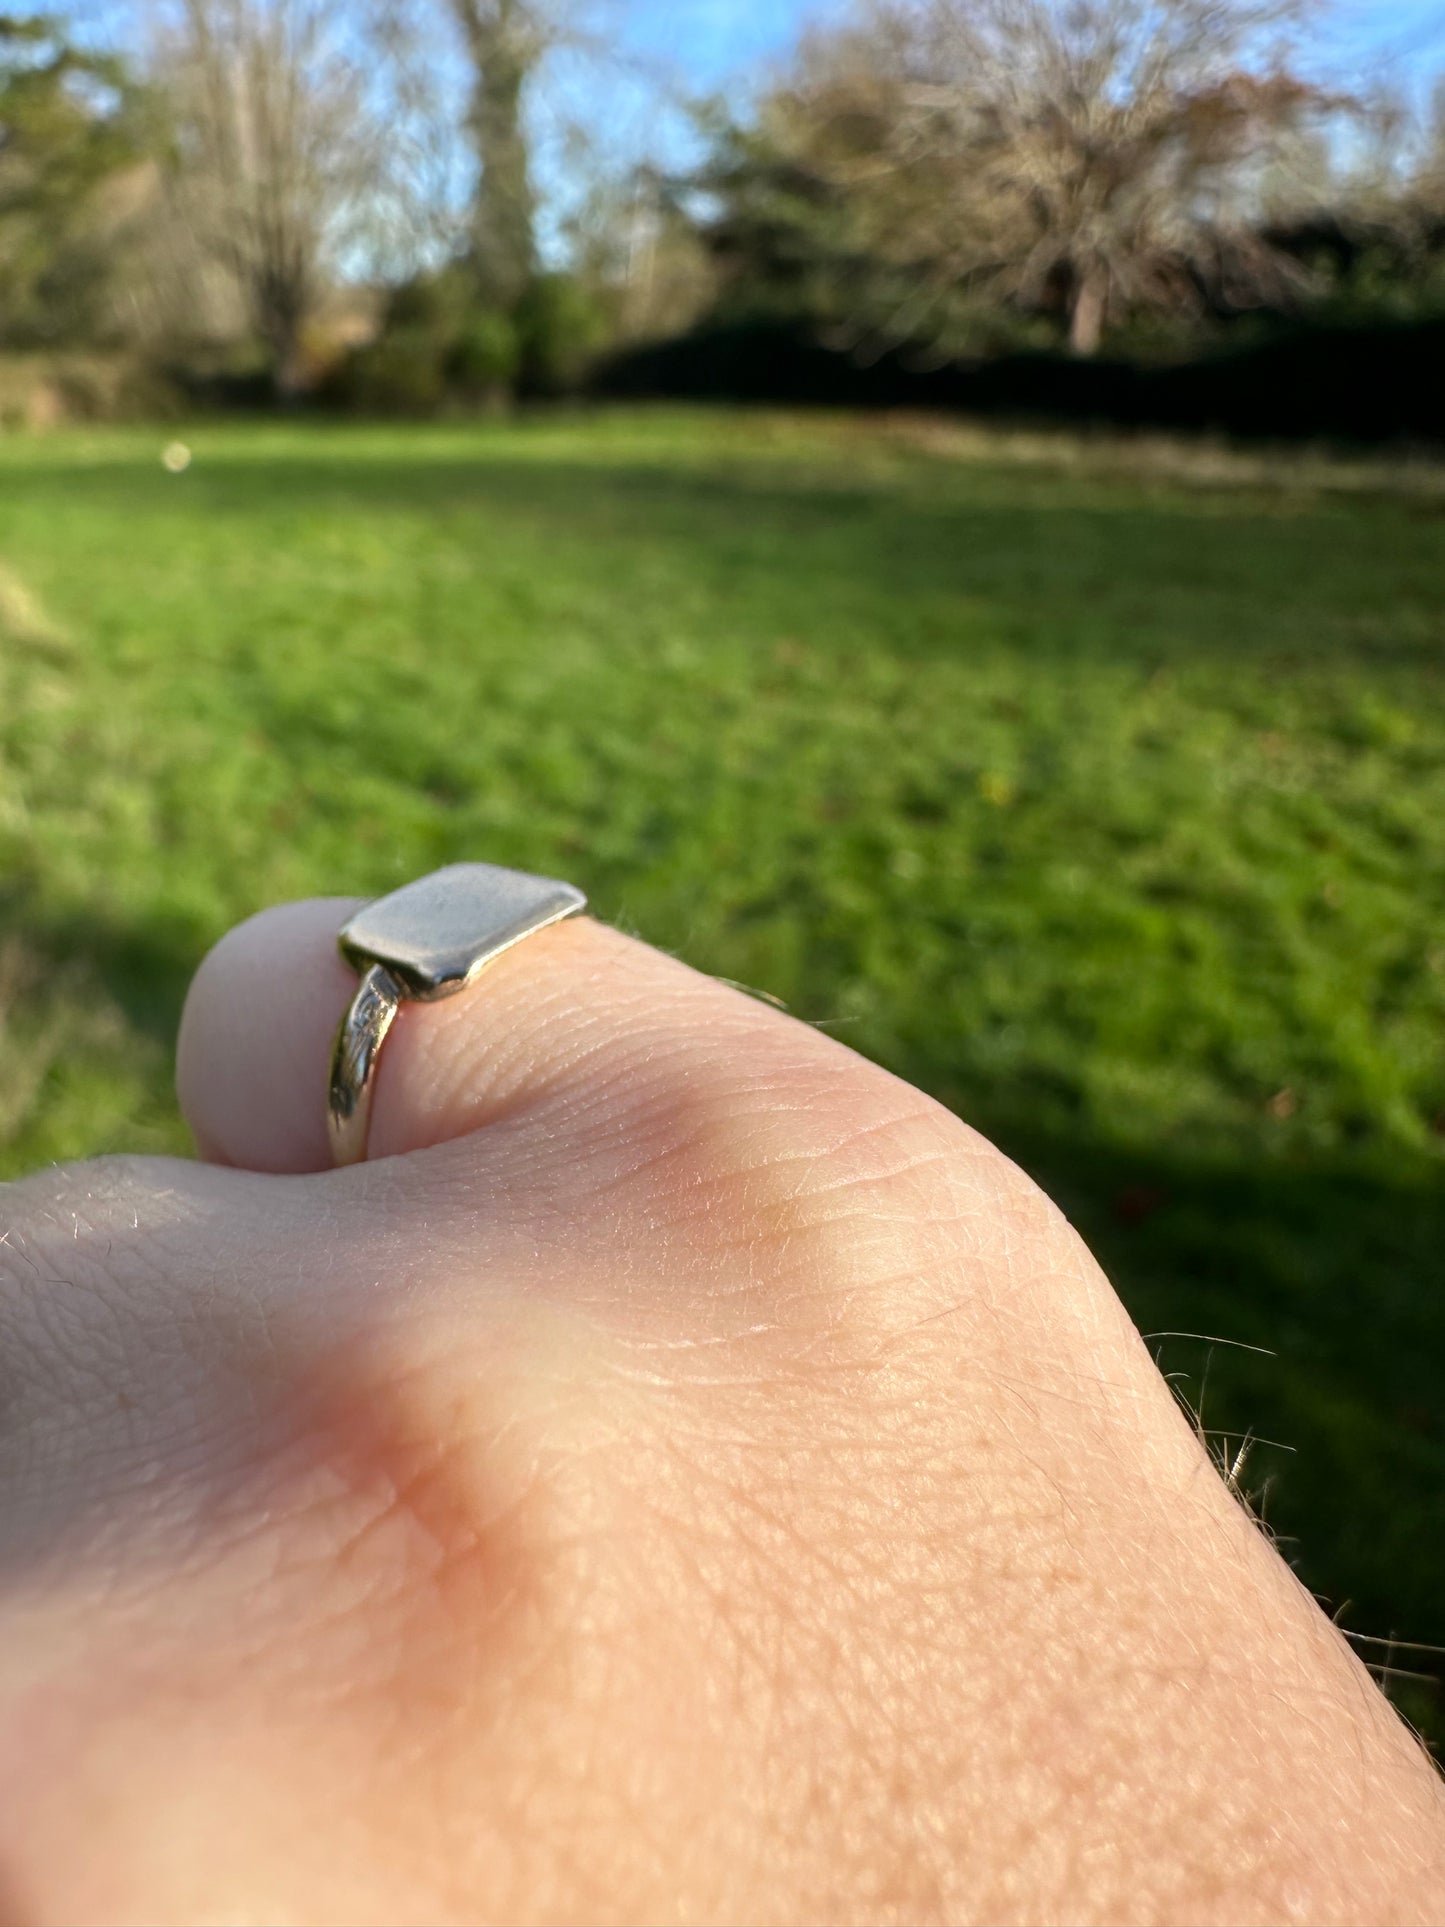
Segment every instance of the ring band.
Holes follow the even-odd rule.
[[[483,864],[448,866],[362,908],[342,928],[338,940],[342,956],[362,978],[338,1031],[332,1055],[327,1104],[328,1133],[334,1164],[344,1166],[365,1160],[379,1055],[401,1004],[408,1001],[432,1002],[454,995],[471,984],[498,955],[537,931],[585,909],[587,898],[570,884]]]

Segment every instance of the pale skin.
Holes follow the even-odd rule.
[[[180,1038],[179,1091],[205,1162],[102,1161],[0,1189],[0,1918],[8,1922],[1437,1922],[1445,1917],[1445,1807],[1434,1771],[1343,1642],[1223,1485],[1101,1273],[1053,1206],[993,1148],[929,1101],[820,1034],[585,919],[535,935],[449,1004],[405,1009],[383,1057],[368,1165],[328,1172],[321,1100],[330,1035],[354,982],[333,951],[346,904],[272,911],[226,939],[198,974]]]

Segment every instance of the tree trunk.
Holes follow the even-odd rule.
[[[299,328],[293,328],[273,344],[274,371],[273,376],[277,401],[281,406],[289,408],[298,404],[304,396],[308,387],[306,365]]]
[[[514,308],[535,272],[535,201],[529,170],[523,110],[525,88],[537,53],[526,0],[455,0],[473,65],[472,97],[468,121],[479,173],[471,224],[471,247],[483,299],[505,311]]]
[[[1080,271],[1076,278],[1070,295],[1069,330],[1070,351],[1078,357],[1089,358],[1096,354],[1101,344],[1107,304],[1107,278],[1105,272],[1095,264]]]
[[[302,253],[284,244],[284,237],[276,237],[273,258],[238,262],[238,273],[247,274],[254,326],[269,354],[276,399],[287,407],[300,400],[306,385],[303,334],[313,303],[313,286]]]

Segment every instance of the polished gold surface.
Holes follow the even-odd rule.
[[[365,1159],[378,1056],[404,996],[402,988],[384,967],[377,964],[367,971],[341,1023],[334,1048],[328,1092],[327,1120],[333,1161],[338,1167],[361,1162]]]
[[[343,956],[363,975],[360,986],[340,1026],[333,1053],[328,1095],[328,1130],[334,1163],[345,1166],[365,1159],[377,1065],[382,1046],[402,1001],[433,1001],[455,994],[476,978],[498,955],[537,931],[586,908],[585,896],[569,884],[482,864],[450,866],[364,907],[347,922],[337,939]]]

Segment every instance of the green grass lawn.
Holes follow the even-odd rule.
[[[227,925],[270,901],[315,891],[377,893],[446,861],[473,856],[576,878],[603,914],[721,975],[769,990],[977,1122],[1053,1190],[1101,1256],[1145,1332],[1176,1333],[1156,1348],[1228,1458],[1258,1433],[1241,1474],[1306,1579],[1361,1634],[1445,1643],[1445,488],[1332,471],[1044,445],[863,423],[622,413],[475,428],[196,427],[189,472],[165,472],[159,432],[75,432],[0,443],[0,1173],[109,1149],[183,1150],[170,1095],[171,1037],[189,971]]]

